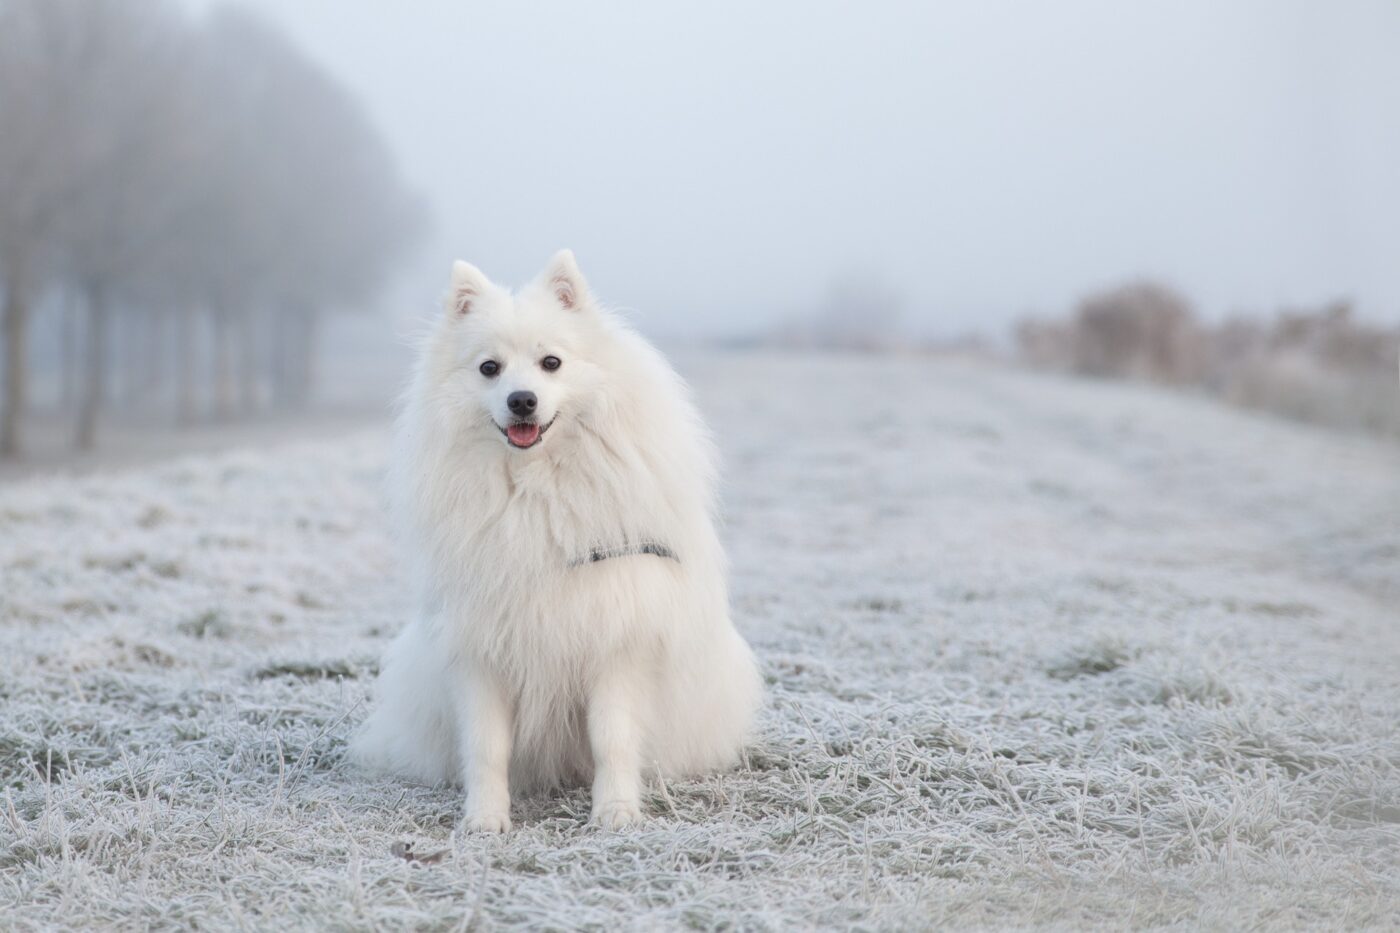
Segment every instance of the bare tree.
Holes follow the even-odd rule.
[[[352,96],[272,31],[238,9],[228,9],[210,22],[210,62],[242,74],[253,70],[258,80],[219,81],[229,96],[222,104],[237,125],[260,128],[261,133],[244,132],[223,151],[238,156],[232,167],[270,195],[259,202],[264,210],[238,218],[258,248],[248,254],[236,280],[223,288],[244,318],[260,307],[271,319],[273,392],[286,404],[304,404],[310,389],[316,318],[325,310],[364,301],[379,287],[422,225],[422,208],[396,181],[398,174],[390,153]],[[241,340],[255,340],[254,328],[244,325]]]
[[[0,284],[3,288],[4,390],[0,405],[0,456],[14,456],[20,452],[22,419],[27,405],[29,328],[33,306],[51,271],[61,212],[77,182],[79,152],[65,138],[65,127],[71,127],[76,100],[69,82],[65,79],[66,69],[80,64],[82,46],[66,28],[64,11],[38,0],[3,0],[0,6],[0,145]]]
[[[87,310],[87,346],[74,443],[85,450],[95,444],[98,416],[108,391],[109,336],[115,306],[148,304],[158,266],[154,259],[172,227],[173,206],[166,185],[173,171],[166,142],[179,128],[171,94],[180,79],[182,24],[163,3],[122,4],[89,0],[57,0],[74,11],[69,28],[80,33],[86,52],[81,70],[72,77],[78,102],[71,139],[80,139],[87,152],[85,183],[77,187],[62,214],[61,241],[62,273],[77,286]]]
[[[317,317],[326,311],[352,307],[371,298],[421,226],[421,206],[405,191],[388,151],[350,94],[273,31],[241,10],[219,8],[203,23],[190,22],[170,0],[0,0],[0,286],[3,290],[4,390],[0,424],[0,456],[19,452],[26,397],[28,328],[40,295],[56,282],[82,306],[84,346],[74,437],[80,448],[94,444],[113,365],[124,365],[125,404],[144,405],[168,319],[173,319],[177,418],[195,418],[195,357],[208,357],[215,413],[251,412],[270,398],[292,405],[309,397]],[[114,327],[123,327],[120,355],[107,346]],[[213,337],[206,353],[195,345],[201,332]]]
[[[352,97],[269,28],[239,9],[224,9],[207,25],[204,85],[219,114],[202,168],[208,205],[190,238],[192,268],[200,271],[206,304],[213,310],[215,411],[230,415],[240,400],[245,410],[266,394],[285,404],[303,404],[309,395],[316,320],[324,309],[367,301],[399,260],[421,226],[422,208],[403,188],[388,151]]]

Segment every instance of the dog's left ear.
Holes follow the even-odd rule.
[[[588,286],[580,272],[573,253],[568,249],[562,249],[551,259],[546,269],[545,279],[552,293],[565,309],[575,310],[583,306],[589,299]]]

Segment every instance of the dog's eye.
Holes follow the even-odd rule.
[[[553,371],[558,369],[562,365],[562,361],[556,356],[550,355],[543,358],[540,365],[547,371]]]
[[[483,376],[490,377],[495,377],[501,370],[500,364],[493,360],[486,360],[479,365],[479,370]]]

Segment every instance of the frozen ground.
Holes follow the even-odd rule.
[[[651,789],[645,828],[609,835],[587,826],[585,793],[521,802],[515,832],[503,838],[456,836],[457,793],[353,774],[342,757],[384,642],[404,619],[377,488],[385,441],[380,432],[259,452],[218,454],[70,480],[29,480],[0,487],[0,927],[252,928],[559,927],[915,928],[929,926],[1396,927],[1400,895],[1400,447],[1305,428],[1150,390],[1064,381],[936,360],[728,357],[694,360],[687,368],[728,455],[726,505],[736,619],[758,649],[771,686],[759,740],[739,772]]]

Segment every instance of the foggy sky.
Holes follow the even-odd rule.
[[[649,333],[670,335],[751,332],[822,298],[832,280],[858,275],[886,281],[908,301],[911,330],[940,336],[975,329],[999,334],[1021,312],[1061,312],[1081,293],[1140,273],[1160,277],[1188,293],[1209,316],[1352,295],[1365,315],[1400,321],[1400,5],[1391,0],[1180,2],[889,2],[495,3],[413,0],[389,4],[313,0],[245,0],[360,94],[435,214],[437,227],[391,302],[400,314],[432,310],[454,257],[468,258],[498,281],[516,283],[533,275],[557,247],[571,246],[597,293],[632,310]]]

